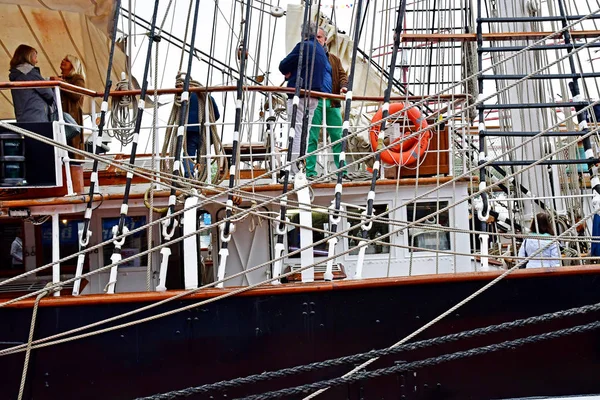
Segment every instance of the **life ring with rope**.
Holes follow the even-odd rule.
[[[428,148],[432,134],[430,130],[425,130],[428,126],[426,119],[418,108],[400,102],[389,104],[389,116],[399,112],[403,112],[416,130],[424,130],[421,134],[405,139],[401,137],[396,138],[392,143],[396,144],[381,152],[381,161],[389,165],[408,166],[412,166],[422,159],[425,152]],[[376,123],[382,120],[383,110],[381,107],[375,114],[371,121],[373,125],[369,131],[372,151],[376,151],[378,146],[379,134],[382,125]]]

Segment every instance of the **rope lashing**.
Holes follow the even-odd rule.
[[[111,98],[111,113],[109,119],[109,126],[112,130],[108,130],[108,135],[117,139],[124,146],[130,144],[133,140],[135,122],[137,118],[138,108],[137,96],[127,95],[113,95]],[[131,83],[122,72],[121,79],[115,86],[115,91],[123,91],[132,89]]]

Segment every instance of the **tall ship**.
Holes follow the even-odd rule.
[[[295,2],[252,0],[190,1],[52,0],[1,2],[0,110],[0,399],[281,399],[445,399],[600,398],[600,179],[598,175],[600,99],[598,4],[576,0],[323,0]]]

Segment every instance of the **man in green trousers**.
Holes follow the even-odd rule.
[[[331,142],[338,141],[342,136],[342,127],[341,105],[340,101],[327,99],[325,101],[325,107],[322,99],[320,99],[312,120],[313,127],[310,129],[307,153],[313,152],[318,148],[319,136],[323,119],[323,112],[326,117],[327,131]],[[328,93],[343,94],[347,92],[348,77],[338,57],[328,52],[325,46],[327,38],[325,31],[319,27],[316,39],[324,48],[328,57],[329,63],[326,67],[322,85],[323,91]],[[314,180],[318,176],[315,170],[316,164],[316,155],[307,157],[306,164],[306,175],[309,180]],[[339,154],[342,147],[341,142],[333,146],[335,167],[339,168]]]

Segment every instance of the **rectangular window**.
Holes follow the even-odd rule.
[[[60,259],[73,254],[79,252],[80,248],[79,243],[79,232],[83,230],[84,222],[83,218],[63,218],[59,220],[59,245]],[[37,267],[48,264],[52,262],[52,221],[48,220],[42,224],[39,230],[41,245],[41,254],[37,255]],[[61,263],[61,273],[74,273],[77,265],[77,256]],[[39,272],[38,275],[49,275],[53,272],[51,267]],[[88,271],[89,260],[87,255],[84,264],[84,272]]]
[[[447,231],[441,231],[435,228],[444,227],[449,227],[449,210],[443,212],[426,219],[420,223],[409,228],[408,245],[411,246],[410,252],[420,252],[430,250],[450,250],[450,233]],[[448,201],[441,201],[439,202],[420,202],[407,205],[407,222],[412,222],[417,221],[430,215],[441,209],[448,207]]]
[[[318,229],[329,230],[329,215],[327,209],[323,209],[322,211],[316,210],[312,211],[312,226]],[[288,252],[292,252],[301,248],[300,243],[300,230],[297,226],[288,225],[287,239],[288,241]],[[328,253],[328,242],[325,242],[313,247],[313,253],[315,257],[327,257]],[[300,223],[300,217],[299,210],[289,210],[286,215],[290,222],[298,224]],[[324,239],[327,236],[321,232],[313,231],[313,243]],[[291,258],[300,258],[300,253],[292,255]]]
[[[17,275],[24,272],[24,265],[25,247],[23,231],[23,224],[21,220],[16,220],[13,222],[7,222],[0,224],[0,276],[10,276]]]
[[[147,231],[145,229],[136,233],[127,236],[124,243],[121,247],[121,251],[122,259],[128,258],[147,250]],[[112,239],[113,235],[112,231],[113,227],[118,225],[120,217],[113,217],[111,218],[102,218],[102,241],[106,241]],[[131,231],[140,227],[146,224],[146,216],[132,216],[130,217],[125,217],[125,221],[124,226]],[[120,264],[119,267],[138,267],[147,266],[147,255],[136,258],[125,263]],[[114,249],[114,245],[111,241],[111,243],[102,247],[103,261],[105,266],[111,264],[111,259]]]
[[[367,240],[377,239],[381,236],[390,232],[389,219],[389,214],[381,215],[387,212],[389,209],[387,204],[376,204],[372,213],[380,218],[374,221],[368,232]],[[362,237],[362,222],[360,218],[362,210],[358,208],[348,207],[345,209],[349,213],[347,217],[348,224],[355,229],[349,230],[349,235],[359,238]],[[391,237],[387,236],[379,241],[381,243],[372,243],[366,247],[365,254],[388,254],[390,251],[389,243]],[[360,240],[349,237],[348,241],[349,249],[358,246]],[[359,249],[355,248],[348,254],[353,255],[359,255]]]

